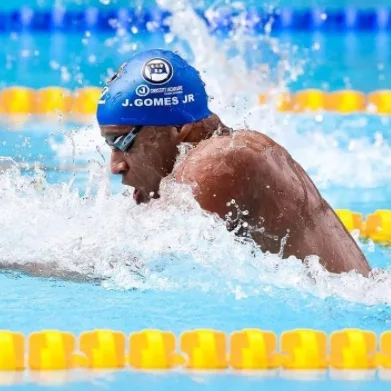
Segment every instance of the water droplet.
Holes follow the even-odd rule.
[[[52,59],[49,63],[50,67],[55,70],[59,69],[60,68],[60,64],[57,62],[53,60]]]
[[[25,49],[21,51],[21,57],[26,58],[30,56],[30,51],[26,49]]]
[[[91,55],[88,57],[88,61],[93,64],[94,63],[96,63],[97,57],[95,55]]]
[[[320,50],[320,44],[319,42],[315,42],[312,47],[313,50],[316,51]]]

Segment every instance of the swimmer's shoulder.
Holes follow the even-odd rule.
[[[194,195],[202,209],[218,214],[222,219],[229,212],[230,208],[228,203],[233,199],[242,207],[248,210],[252,210],[252,206],[256,199],[262,176],[265,171],[256,161],[256,154],[248,147],[258,136],[247,131],[239,132],[232,134],[213,137],[198,144],[181,162],[175,170],[175,177],[177,182],[192,185]],[[256,146],[260,149],[266,147],[266,141],[262,141],[263,147]]]
[[[231,134],[218,136],[200,142],[185,158],[178,167],[176,171],[176,177],[182,182],[200,181],[201,176],[205,181],[205,177],[213,178],[220,176],[243,177],[243,173],[250,173],[256,166],[259,171],[263,164],[267,170],[267,165],[262,163],[267,161],[262,159],[263,153],[269,149],[279,145],[267,136],[257,131],[245,130],[238,130]]]
[[[252,159],[258,160],[262,160],[267,152],[274,150],[280,154],[286,152],[284,148],[282,147],[269,137],[264,134],[257,131],[249,130],[237,130],[230,134],[218,136],[200,142],[188,157],[192,160],[201,160],[206,159],[210,160],[223,161],[234,159],[239,162],[242,160],[250,164]]]
[[[219,157],[228,156],[233,153],[239,152],[246,153],[250,150],[261,152],[271,147],[280,146],[269,137],[264,134],[257,131],[242,129],[244,130],[237,130],[227,135],[222,135],[210,138],[199,143],[197,147],[191,152],[195,156],[201,156],[205,154],[219,156]]]

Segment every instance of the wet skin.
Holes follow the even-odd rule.
[[[195,198],[204,210],[217,214],[227,221],[228,229],[235,229],[238,234],[249,236],[258,244],[264,252],[280,253],[284,259],[292,255],[303,260],[308,256],[313,255],[319,256],[321,264],[330,272],[339,273],[355,270],[367,277],[371,269],[359,247],[329,205],[322,197],[309,177],[302,168],[283,147],[261,133],[247,130],[231,132],[219,121],[218,117],[214,116],[207,120],[181,127],[145,127],[138,136],[133,147],[127,152],[113,151],[111,162],[112,173],[123,175],[123,183],[135,187],[134,197],[137,203],[148,202],[150,198],[159,198],[159,186],[162,179],[173,172],[177,182],[192,185]],[[174,166],[178,153],[178,145],[183,142],[192,143],[194,147],[174,171]],[[110,126],[101,128],[102,135],[125,134],[129,131],[129,127]],[[211,137],[214,130],[219,127],[218,135]]]
[[[309,177],[298,163],[294,161],[287,151],[268,137],[257,132],[239,131],[230,136],[217,137],[201,142],[178,168],[176,178],[178,182],[195,183],[194,194],[201,207],[224,218],[231,212],[234,227],[247,222],[249,228],[242,230],[243,234],[250,233],[251,237],[259,244],[263,251],[278,253],[282,250],[282,257],[294,256],[303,260],[310,255],[320,256],[320,262],[331,272],[337,273],[346,272],[354,269],[366,276],[371,269],[363,254],[332,209],[322,197]],[[285,237],[286,241],[282,248],[281,239]],[[235,205],[230,204],[230,200],[235,200]],[[238,213],[238,209],[249,213]]]

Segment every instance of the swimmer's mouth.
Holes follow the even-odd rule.
[[[135,188],[134,192],[133,193],[133,198],[137,204],[146,203],[147,203],[152,199],[156,199],[160,198],[160,196],[159,192],[148,193],[144,190],[138,189]]]
[[[144,191],[140,190],[141,189],[134,188],[133,197],[134,201],[135,199],[136,204],[147,203],[149,200]],[[124,175],[123,174],[122,180],[122,184],[127,186],[131,186],[134,187],[131,184],[127,183],[127,182]]]
[[[141,190],[139,189],[135,189],[133,193],[133,198],[137,204],[146,203],[149,201],[149,197]]]

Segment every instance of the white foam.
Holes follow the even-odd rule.
[[[238,298],[261,295],[275,295],[275,288],[292,289],[322,298],[334,296],[364,304],[391,303],[391,277],[385,270],[368,279],[354,273],[333,275],[325,271],[315,259],[309,259],[307,266],[297,259],[282,260],[276,255],[265,254],[252,243],[238,238],[226,230],[224,223],[215,217],[202,211],[192,197],[188,188],[166,181],[162,189],[162,198],[137,207],[127,191],[111,195],[107,162],[109,152],[95,124],[68,134],[64,143],[50,142],[60,159],[91,161],[87,191],[81,195],[73,189],[72,183],[48,184],[39,169],[33,178],[22,176],[17,167],[0,173],[0,220],[2,231],[0,238],[0,263],[24,265],[33,262],[49,267],[53,262],[62,270],[79,273],[86,277],[104,279],[103,285],[108,288],[132,288],[176,291],[195,288],[233,294]],[[173,31],[183,40],[188,40],[195,57],[195,64],[204,69],[209,94],[214,95],[213,107],[232,126],[246,125],[270,135],[282,143],[305,168],[310,170],[316,182],[322,186],[349,182],[353,186],[374,186],[391,176],[389,144],[379,138],[374,142],[364,137],[348,137],[350,147],[346,150],[339,145],[343,141],[345,123],[335,122],[329,135],[321,131],[323,118],[308,122],[317,125],[303,132],[293,116],[280,117],[272,108],[260,108],[256,103],[258,88],[270,88],[269,84],[256,77],[257,71],[247,69],[239,55],[233,60],[228,60],[222,47],[210,37],[202,22],[186,3],[181,1],[158,0],[160,5],[173,10]],[[284,80],[282,76],[274,85],[276,89],[283,89]],[[354,128],[365,127],[366,123],[361,120],[350,125]]]
[[[274,287],[291,288],[323,298],[333,296],[367,304],[390,303],[391,292],[390,275],[384,271],[371,280],[352,273],[341,275],[332,275],[324,270],[314,258],[306,266],[298,259],[281,260],[277,255],[264,254],[251,243],[238,238],[226,230],[224,223],[219,219],[202,211],[191,195],[187,187],[166,181],[162,189],[163,197],[146,205],[136,206],[132,198],[125,193],[112,195],[109,190],[109,173],[96,165],[91,171],[91,183],[88,192],[82,197],[67,184],[48,184],[38,170],[34,178],[22,177],[16,168],[0,173],[0,211],[2,231],[0,238],[0,263],[5,264],[20,264],[37,263],[44,267],[55,263],[59,269],[69,272],[76,272],[89,278],[103,279],[105,288],[170,290],[199,289],[224,293],[233,293],[239,298],[255,295],[272,295]]]

